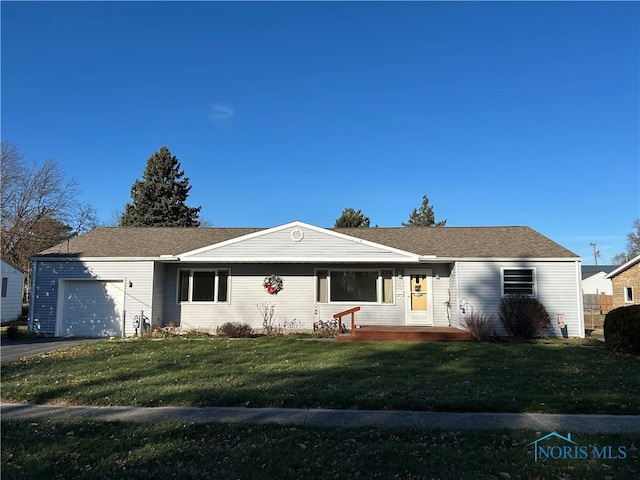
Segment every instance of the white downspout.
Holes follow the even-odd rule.
[[[578,334],[579,338],[585,338],[584,310],[582,290],[581,260],[575,260],[576,270],[576,278],[577,296],[578,318],[578,327],[579,329]]]
[[[458,308],[460,300],[459,279],[460,277],[459,264],[456,260],[454,263],[455,279],[455,308],[451,311],[455,312],[455,327],[460,329],[460,323],[459,319],[460,309]]]

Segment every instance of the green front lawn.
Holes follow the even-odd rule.
[[[573,440],[588,449],[588,458],[534,460],[533,441],[540,437],[541,432],[517,430],[482,431],[343,429],[328,429],[257,425],[187,424],[174,423],[134,424],[104,422],[43,420],[39,421],[2,421],[2,479],[124,479],[131,480],[155,478],[196,479],[399,479],[403,480],[442,479],[599,479],[637,479],[640,473],[637,435],[625,434],[590,435],[574,433]],[[592,446],[597,446],[600,452],[610,445],[618,458],[593,458]],[[624,449],[624,458],[619,453],[619,446]]]
[[[336,408],[425,410],[429,411],[590,413],[640,414],[640,358],[609,354],[598,341],[572,341],[543,340],[531,343],[365,343],[353,344],[302,340],[286,337],[235,340],[219,339],[186,339],[107,341],[71,348],[3,364],[1,375],[2,400],[17,402],[154,406],[169,405]]]

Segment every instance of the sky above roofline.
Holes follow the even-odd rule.
[[[447,226],[528,225],[593,263],[593,249],[600,250],[600,264],[625,250],[626,238],[640,212],[640,4],[636,2],[1,2],[2,139],[15,143],[30,160],[56,159],[81,186],[81,201],[95,206],[102,222],[109,223],[130,199],[130,187],[142,174],[148,157],[165,144],[179,160],[192,186],[188,204],[202,207],[201,216],[217,227],[270,227],[298,220],[329,228],[345,207],[360,209],[376,226],[400,226],[427,194],[439,221],[447,219]]]

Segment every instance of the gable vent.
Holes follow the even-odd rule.
[[[301,242],[304,237],[304,232],[298,228],[296,228],[292,230],[290,235],[292,240],[295,242]]]

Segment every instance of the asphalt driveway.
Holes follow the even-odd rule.
[[[90,342],[104,341],[108,338],[33,338],[35,339],[13,340],[7,340],[3,339],[0,348],[0,362],[11,361],[26,356],[31,356],[51,351],[62,348],[79,345]]]

